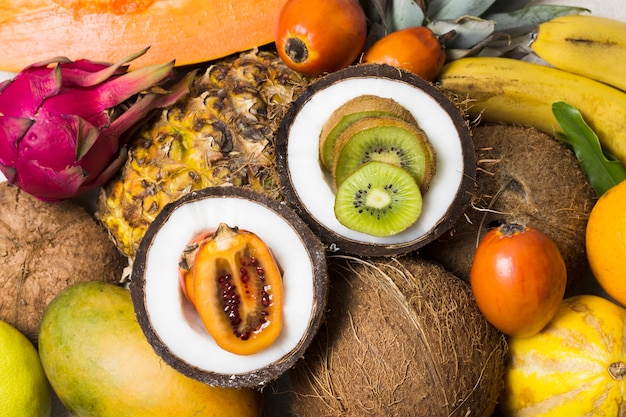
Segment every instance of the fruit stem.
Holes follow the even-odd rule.
[[[522,233],[526,230],[526,226],[520,224],[512,223],[505,223],[501,225],[500,225],[498,229],[499,229],[499,233],[503,236],[508,237],[510,237],[518,233]]]
[[[611,376],[614,380],[623,380],[626,375],[626,365],[624,362],[620,361],[619,362],[615,362],[610,364],[608,368],[608,371]]]
[[[437,37],[441,45],[441,47],[445,49],[447,43],[455,37],[457,33],[456,30],[451,30]]]
[[[300,63],[305,62],[308,58],[308,49],[306,45],[303,41],[298,38],[292,38],[294,37],[288,39],[285,45],[285,53],[296,63]]]

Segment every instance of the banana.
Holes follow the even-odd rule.
[[[626,22],[601,17],[586,15],[570,15],[555,18],[539,25],[534,34],[530,46],[537,55],[548,63],[560,69],[589,77],[626,91],[626,69],[622,66],[626,61]]]
[[[441,89],[456,96],[461,100],[469,99],[470,103],[467,112],[470,117],[480,117],[482,121],[535,126],[539,130],[551,135],[562,130],[552,112],[552,102],[563,101],[577,108],[591,128],[596,132],[604,150],[612,155],[626,165],[626,93],[603,83],[578,75],[558,69],[535,63],[500,57],[472,57],[458,59],[445,65],[440,74],[438,84]]]

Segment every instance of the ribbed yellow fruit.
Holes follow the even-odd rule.
[[[561,130],[552,110],[552,103],[559,101],[563,101],[578,109],[586,121],[598,136],[604,150],[626,164],[626,94],[620,90],[589,78],[547,66],[509,58],[495,57],[472,57],[458,59],[445,65],[440,75],[439,84],[442,89],[457,96],[462,100],[469,99],[467,113],[473,117],[479,117],[484,121],[533,126],[543,132],[552,135]]]
[[[626,62],[626,22],[603,17],[588,15],[570,15],[555,18],[539,25],[531,46],[536,54],[550,64],[560,69],[585,76],[608,84],[626,91],[626,75],[622,63]]]
[[[626,318],[626,310],[606,299],[592,295],[581,295],[565,299],[556,315],[546,328],[534,336],[525,338],[509,338],[509,355],[505,378],[505,386],[499,403],[504,415],[514,417],[554,417],[558,416],[597,417],[612,417],[626,415],[626,355],[624,343]]]

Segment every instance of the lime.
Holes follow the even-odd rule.
[[[51,388],[42,367],[38,353],[33,344],[18,330],[4,321],[0,321],[0,400],[3,416],[36,417],[47,417],[51,415],[51,401],[52,395]]]

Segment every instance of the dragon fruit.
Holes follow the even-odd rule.
[[[44,201],[57,201],[75,197],[103,184],[111,178],[123,164],[126,157],[125,138],[132,129],[154,109],[171,105],[188,91],[188,83],[181,82],[168,91],[159,86],[160,82],[172,78],[174,62],[140,68],[130,71],[128,63],[147,52],[147,48],[114,64],[93,62],[85,59],[73,61],[62,56],[28,66],[13,78],[0,84],[0,169],[9,183]]]

